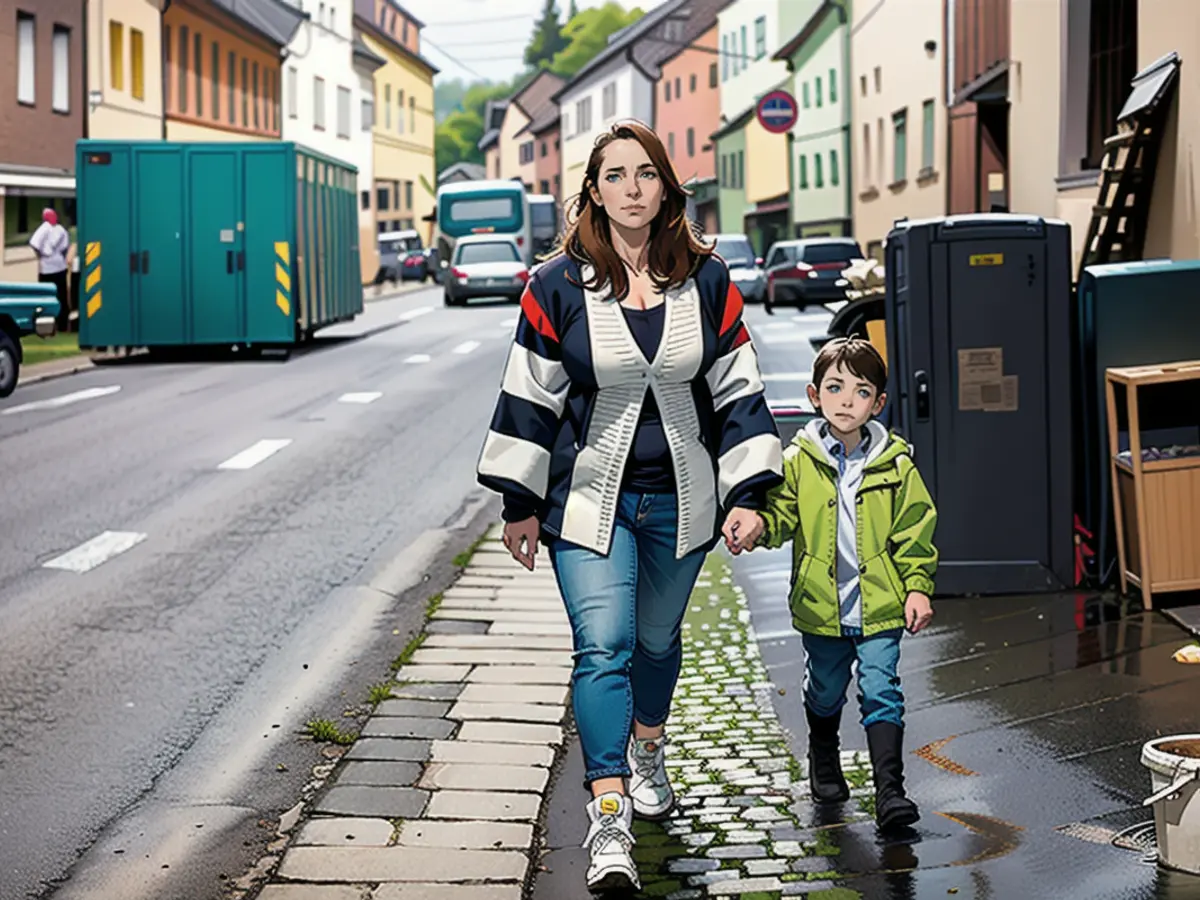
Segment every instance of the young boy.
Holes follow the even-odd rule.
[[[802,632],[806,655],[804,699],[809,731],[809,778],[814,800],[827,803],[847,801],[850,793],[839,763],[839,727],[854,660],[858,662],[859,703],[874,772],[877,822],[882,829],[915,824],[920,814],[903,789],[903,698],[897,671],[902,630],[916,634],[929,624],[938,556],[933,540],[937,516],[932,500],[911,457],[909,445],[873,419],[885,405],[886,365],[874,346],[862,339],[835,339],[824,346],[816,358],[807,395],[820,416],[799,433],[784,455],[785,482],[769,494],[768,504],[749,534],[733,536],[732,552],[751,549],[759,538],[770,548],[793,542],[793,574],[790,601],[794,627]]]

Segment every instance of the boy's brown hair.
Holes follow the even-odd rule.
[[[819,389],[827,372],[841,364],[849,373],[870,383],[880,395],[886,390],[887,372],[886,364],[876,348],[869,341],[859,338],[837,338],[825,344],[815,358],[812,373],[814,385]]]

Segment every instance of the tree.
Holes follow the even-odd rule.
[[[568,15],[568,22],[579,14],[578,13],[577,0],[570,0]]]
[[[572,16],[563,30],[563,34],[569,44],[555,56],[550,66],[551,71],[565,78],[571,78],[607,46],[609,36],[642,18],[643,11],[638,8],[627,11],[617,3],[610,0],[602,6],[586,9]]]
[[[557,53],[566,48],[568,42],[562,33],[562,27],[559,20],[559,11],[554,0],[546,0],[540,19],[535,23],[532,37],[524,52],[524,61],[527,66],[535,70],[549,65]]]

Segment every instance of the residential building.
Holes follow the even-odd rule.
[[[36,281],[37,275],[36,255],[28,245],[29,238],[42,221],[41,211],[49,205],[60,211],[60,220],[74,235],[75,219],[75,142],[85,135],[84,8],[80,0],[39,0],[35,3],[0,3],[0,46],[6,48],[0,67],[0,239],[0,281]]]
[[[561,179],[560,111],[557,105],[550,103],[540,115],[528,125],[527,132],[534,138],[536,154],[534,173],[537,193],[553,195],[561,205],[563,199]]]
[[[414,228],[421,232],[427,246],[432,238],[432,221],[426,217],[434,210],[436,173],[434,145],[433,77],[439,70],[420,54],[420,30],[424,25],[393,0],[355,0],[355,21],[369,50],[387,62],[375,72],[375,110],[373,134],[373,155],[376,233]]]
[[[163,58],[162,33],[164,0],[107,0],[87,4],[87,108],[89,137],[101,139],[162,139],[164,135]]]
[[[527,120],[513,133],[511,143],[515,148],[517,156],[516,168],[511,173],[505,169],[503,142],[501,154],[503,177],[518,177],[532,193],[551,193],[539,190],[538,162],[549,155],[549,145],[532,130],[537,126],[539,133],[545,131],[549,119],[558,117],[558,106],[549,98],[565,84],[564,79],[546,70],[542,70],[510,98],[504,124],[501,129],[502,142],[511,126],[516,124],[520,112]],[[548,167],[542,164],[543,171]]]
[[[711,135],[717,160],[717,193],[719,229],[721,233],[743,233],[748,209],[745,188],[746,138],[745,129],[755,115],[754,108],[746,108],[740,115],[725,124]],[[756,244],[756,250],[760,253],[764,249]]]
[[[769,132],[758,122],[756,108],[761,97],[772,90],[790,88],[791,78],[785,62],[774,59],[775,52],[808,21],[822,0],[739,0],[721,9],[718,19],[720,74],[720,102],[723,138],[716,165],[721,166],[720,153],[726,157],[727,176],[741,187],[721,189],[721,198],[733,204],[729,211],[721,210],[722,229],[746,233],[760,255],[765,256],[771,244],[792,234],[788,145],[787,135]],[[742,137],[738,140],[729,129],[734,122],[741,122]]]
[[[482,180],[486,177],[486,171],[484,165],[467,162],[460,162],[449,166],[437,175],[437,186],[440,187],[446,184],[458,183],[463,181]]]
[[[720,125],[719,61],[716,52],[718,41],[715,14],[710,28],[686,46],[674,49],[662,63],[655,109],[655,128],[664,141],[678,177],[693,193],[691,214],[709,233],[717,230],[717,197],[715,189],[716,164],[711,135]]]
[[[1008,175],[1009,91],[1011,0],[976,0],[970,3],[947,0],[947,23],[946,80],[948,85],[947,164],[948,213],[955,214],[1008,210]],[[922,128],[926,127],[923,111]]]
[[[493,100],[486,103],[484,111],[484,132],[477,145],[479,150],[484,153],[486,177],[492,179],[497,179],[501,177],[501,153],[499,139],[508,104],[508,100]]]
[[[521,176],[525,165],[525,157],[521,145],[522,140],[516,136],[531,122],[530,116],[519,105],[509,98],[497,137],[497,144],[499,151],[499,178],[522,180]],[[531,170],[533,161],[532,156],[528,161]]]
[[[853,208],[850,165],[849,27],[846,6],[834,0],[825,0],[797,34],[775,54],[775,59],[785,61],[792,76],[791,92],[799,104],[797,120],[789,134],[792,185],[791,198],[792,234],[796,237],[831,235],[841,236],[852,235],[851,218]]]
[[[166,139],[174,141],[225,141],[278,140],[281,133],[281,53],[303,21],[302,13],[274,0],[173,0],[164,10],[162,30],[165,97]]]
[[[352,162],[358,168],[357,183],[359,195],[359,244],[362,278],[364,282],[372,281],[379,268],[379,255],[376,224],[373,131],[376,120],[375,97],[375,73],[387,64],[387,60],[374,52],[367,46],[358,28],[352,24],[353,35],[351,49],[355,82],[351,105],[352,113],[358,120],[351,125]]]
[[[635,118],[657,129],[656,104],[656,83],[661,75],[661,64],[710,30],[717,10],[728,0],[667,0],[612,37],[607,45],[552,98],[561,109],[562,163],[562,190],[568,196],[578,191],[595,139],[619,119]]]
[[[882,243],[897,218],[917,219],[945,215],[947,208],[945,176],[946,119],[943,0],[908,0],[904,3],[856,4],[852,8],[851,41],[852,143],[855,163],[854,232],[869,256],[880,259]]]

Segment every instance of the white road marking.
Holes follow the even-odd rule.
[[[516,316],[505,320],[501,323],[501,327],[506,328],[515,328],[519,321],[520,317]]]
[[[90,388],[44,400],[35,401],[8,408],[2,411],[2,414],[7,415],[25,411],[58,408],[85,400],[106,396],[122,390],[118,384],[112,386]]]
[[[435,307],[429,306],[425,306],[409,310],[401,314],[398,318],[400,322],[408,322],[433,311]]]
[[[454,348],[453,352],[456,354],[463,355],[468,354],[480,346],[480,341],[467,341]]]
[[[43,567],[81,573],[88,572],[114,557],[130,549],[146,539],[147,534],[131,532],[107,531],[63,554],[44,563]]]
[[[339,398],[339,402],[354,404],[368,404],[378,399],[382,396],[382,392],[361,392],[353,393],[345,393]]]
[[[790,328],[794,327],[790,322],[782,321],[769,322],[761,323],[755,326],[758,330],[766,330],[770,329],[775,330],[783,328]]]
[[[219,465],[218,469],[247,470],[255,466],[292,443],[292,439],[265,439],[258,442],[247,449],[237,454]]]
[[[768,382],[795,381],[805,383],[811,382],[812,372],[792,372],[790,373],[766,373],[761,376],[764,382]]]
[[[415,364],[426,363],[430,361],[431,357],[426,354],[414,354],[403,361],[407,364]]]

